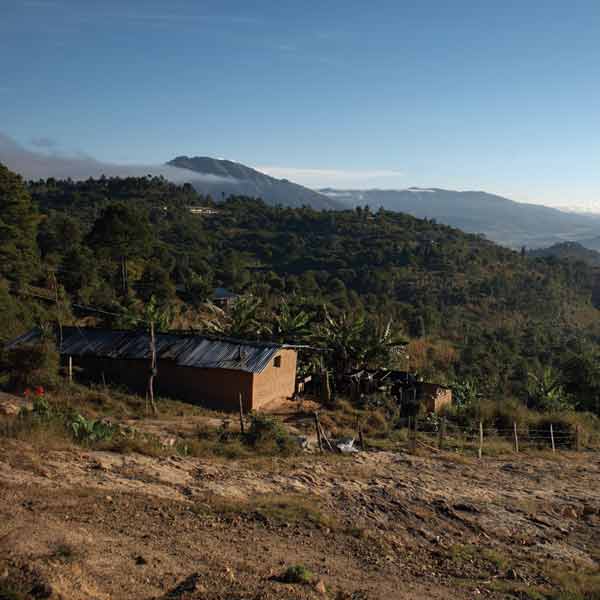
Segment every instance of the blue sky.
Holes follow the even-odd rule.
[[[0,0],[0,131],[24,145],[61,154],[83,153],[110,162],[160,163],[180,154],[226,157],[311,186],[404,188],[410,186],[484,189],[517,199],[562,206],[600,206],[600,0],[523,0],[307,1],[207,2],[193,1]]]

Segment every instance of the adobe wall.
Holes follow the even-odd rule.
[[[271,360],[270,364],[260,373],[254,375],[254,390],[252,408],[257,409],[274,400],[280,400],[292,397],[295,390],[295,386],[297,359],[297,351],[289,349],[282,349]],[[274,364],[277,357],[281,357],[281,366],[275,368]]]
[[[248,412],[252,407],[252,392],[253,374],[237,370],[219,369],[205,369],[177,366],[169,361],[158,361],[158,375],[156,379],[156,390],[159,395],[180,399],[192,403],[223,411],[239,411],[239,393],[242,393],[244,411]]]
[[[155,395],[176,399],[224,411],[239,411],[239,392],[243,394],[244,411],[248,411],[252,409],[253,383],[253,374],[235,370],[219,369],[203,369],[176,366],[174,362],[158,360],[158,374],[155,380]],[[128,359],[116,359],[89,357],[73,357],[74,374],[75,380],[101,382],[105,381],[108,385],[123,386],[134,392],[144,396],[147,390],[150,367],[148,360]]]

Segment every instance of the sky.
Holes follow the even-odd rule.
[[[522,201],[600,211],[600,0],[413,0],[228,1],[0,0],[0,133],[33,152],[89,158],[115,163],[160,164],[182,154],[228,158],[311,187],[368,188],[434,187],[484,190]]]

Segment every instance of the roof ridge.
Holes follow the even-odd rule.
[[[179,337],[200,338],[206,339],[210,341],[221,341],[233,344],[255,346],[281,348],[290,347],[289,345],[281,343],[265,340],[251,340],[203,332],[199,332],[192,330],[171,330],[167,331],[156,332],[156,336],[170,335]],[[143,334],[149,333],[144,329],[105,328],[78,326],[62,326],[63,331],[70,330],[118,333]]]

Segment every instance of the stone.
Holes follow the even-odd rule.
[[[572,519],[576,519],[578,518],[578,514],[576,510],[571,506],[566,506],[562,511],[562,516],[565,518]]]
[[[315,585],[315,591],[316,591],[321,594],[326,595],[327,593],[326,585],[322,579],[319,579]]]

